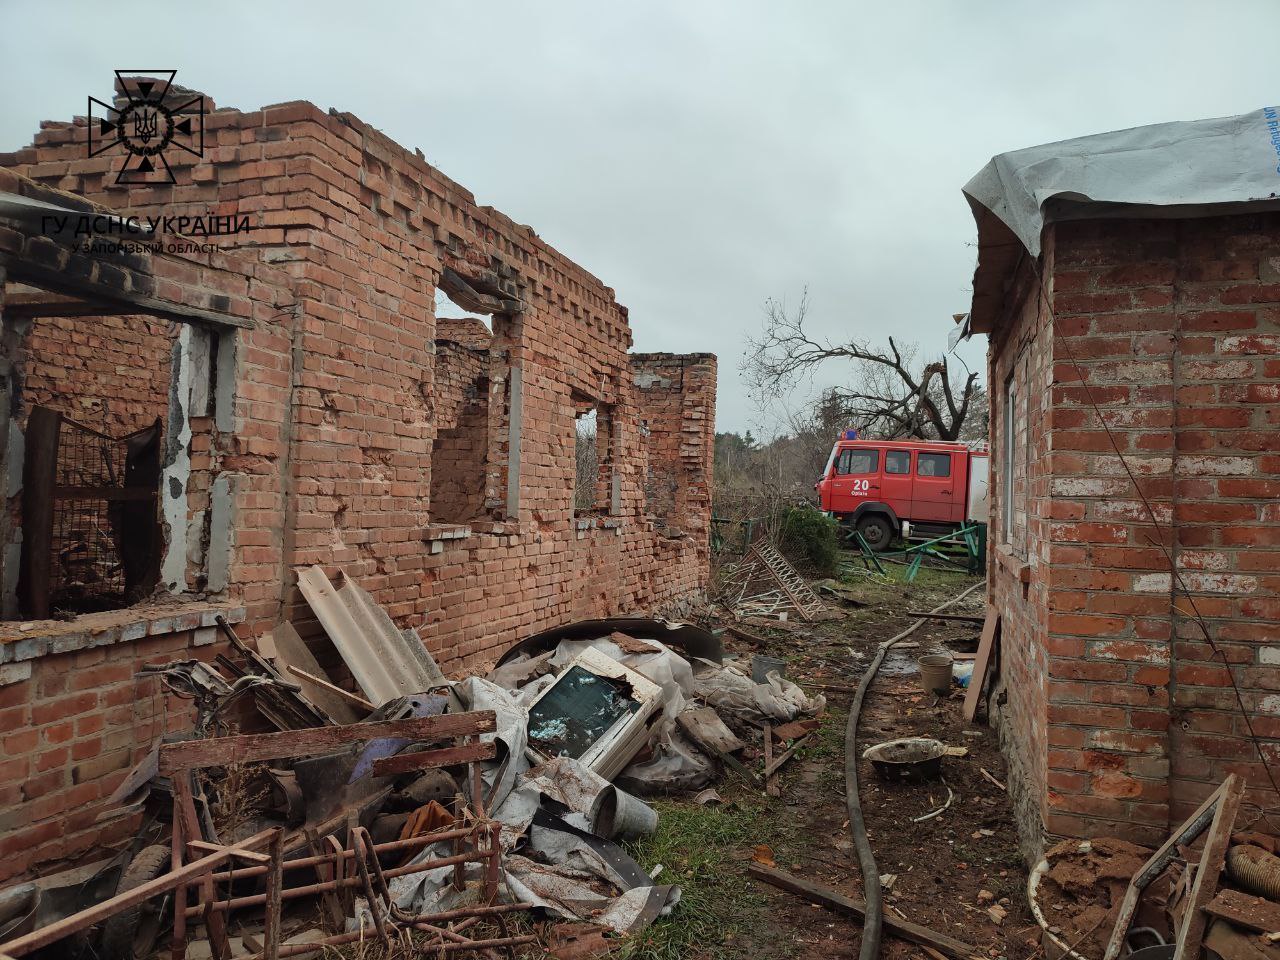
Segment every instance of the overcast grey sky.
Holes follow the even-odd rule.
[[[28,144],[40,121],[83,114],[87,95],[110,96],[113,68],[177,68],[179,83],[208,93],[218,105],[245,108],[298,99],[351,111],[408,147],[420,147],[432,163],[602,278],[630,309],[636,350],[715,351],[720,357],[719,430],[743,430],[754,422],[737,373],[743,336],[759,329],[765,297],[796,299],[807,285],[815,327],[833,336],[902,337],[935,354],[944,348],[952,313],[967,310],[975,230],[959,188],[993,153],[1143,123],[1242,113],[1280,100],[1280,74],[1274,54],[1280,2],[924,0],[788,3],[741,0],[645,2],[377,2],[65,3],[0,1],[0,151]],[[981,366],[985,339],[961,348],[967,362]]]

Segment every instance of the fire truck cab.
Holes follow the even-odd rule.
[[[970,521],[985,521],[989,457],[985,448],[974,448],[958,442],[858,439],[851,430],[835,443],[823,474],[816,483],[821,509],[839,520],[844,526],[859,533],[873,550],[883,551],[899,536],[915,534],[938,536],[956,529]]]

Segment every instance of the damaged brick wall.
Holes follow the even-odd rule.
[[[155,679],[136,675],[142,664],[195,657],[206,659],[223,650],[211,618],[222,612],[234,623],[243,619],[243,609],[193,596],[178,601],[144,602],[130,609],[82,615],[66,621],[0,623],[0,880],[84,862],[90,851],[105,851],[137,832],[138,820],[105,801],[161,733],[190,727],[189,703],[164,698]],[[75,405],[80,397],[107,398],[112,418],[142,413],[150,421],[179,401],[192,436],[181,451],[191,470],[174,476],[161,495],[175,501],[177,561],[183,566],[191,559],[182,525],[208,506],[209,488],[201,480],[251,488],[255,480],[268,490],[279,481],[275,473],[253,476],[254,464],[244,457],[261,433],[252,414],[261,404],[251,397],[266,377],[239,384],[240,395],[224,398],[240,421],[217,429],[214,416],[195,417],[198,390],[191,379],[170,380],[175,336],[191,347],[192,326],[158,320],[76,317],[68,324],[38,319],[26,336],[0,293],[0,315],[5,321],[4,364],[18,419],[36,399]],[[226,254],[176,257],[88,252],[82,240],[56,239],[0,222],[0,273],[15,283],[76,281],[87,291],[145,299],[161,308],[214,312],[222,319],[257,325],[228,335],[238,342],[220,358],[233,366],[237,349],[266,369],[283,367],[268,351],[277,334],[271,325],[291,298],[285,278],[270,268]],[[80,199],[42,189],[6,170],[0,170],[0,191],[93,214],[93,208]],[[264,528],[224,530],[221,560],[238,573],[252,569],[254,546]],[[98,344],[96,355],[112,361],[96,370],[78,346],[108,330],[123,331],[120,342]],[[21,446],[0,445],[0,466],[21,476]],[[50,379],[48,357],[68,372],[66,384]],[[108,421],[122,428],[137,426],[126,419]],[[266,522],[279,524],[279,505]],[[14,557],[5,554],[6,579]],[[214,459],[214,443],[225,447]]]
[[[193,410],[183,452],[196,472],[180,492],[182,512],[196,532],[229,548],[220,579],[230,599],[246,609],[243,633],[254,636],[287,616],[306,634],[313,626],[294,584],[296,570],[316,563],[358,579],[403,627],[414,628],[447,670],[482,663],[531,633],[577,618],[667,610],[697,595],[706,586],[715,387],[715,358],[701,355],[682,372],[676,445],[669,449],[688,485],[679,505],[684,536],[671,537],[644,513],[646,442],[640,423],[648,397],[633,384],[627,311],[600,281],[427,164],[354,117],[294,102],[249,112],[210,109],[204,160],[174,157],[176,185],[116,185],[112,157],[84,157],[82,122],[46,124],[31,147],[0,157],[1,163],[49,187],[134,215],[247,215],[251,231],[217,238],[218,252],[156,258],[154,271],[122,282],[125,287],[172,302],[252,319],[255,327],[237,332],[221,368],[233,371],[234,399],[227,417]],[[438,340],[459,334],[434,319],[434,298],[448,271],[494,312],[487,364],[489,399],[485,432],[484,519],[441,537],[433,504],[433,454],[441,438],[436,406],[449,403],[449,377],[436,381]],[[587,396],[611,409],[612,463],[608,511],[584,519],[573,516],[574,402]],[[22,786],[32,775],[39,744],[0,786],[22,806],[2,811],[23,832],[48,828]],[[19,251],[0,228],[0,253],[17,252],[59,271],[68,267],[37,238]],[[199,590],[209,565],[201,547],[180,574],[188,591]],[[208,522],[221,490],[230,507],[220,535]],[[21,635],[0,635],[0,669],[9,666]],[[24,704],[40,702],[39,684],[17,679]],[[175,655],[195,640],[168,627]],[[102,797],[120,781],[115,771],[95,787]],[[113,636],[126,660],[137,637]],[[44,670],[51,648],[31,657],[33,672]],[[0,170],[0,189],[17,189],[15,177]],[[71,778],[69,757],[51,766]],[[31,641],[53,629],[40,623]]]
[[[178,327],[173,321],[143,316],[106,316],[102,317],[36,317],[32,321],[22,365],[21,406],[18,414],[23,423],[32,406],[43,405],[95,430],[116,437],[147,427],[159,416],[163,421],[169,402],[172,350]]]
[[[491,335],[481,321],[438,319],[435,346],[434,387],[434,414],[436,433],[431,460],[431,514],[434,523],[461,523],[485,519],[486,471],[489,460],[489,431],[490,403],[489,374]]]
[[[1030,577],[1046,581],[1043,598],[1009,599],[1011,572],[997,562],[992,571],[1003,615],[1045,617],[1046,670],[1028,677],[1044,699],[1021,704],[1015,723],[1046,723],[1049,747],[1042,824],[1051,833],[1084,836],[1117,833],[1148,844],[1158,841],[1232,771],[1245,777],[1251,801],[1265,806],[1277,802],[1237,704],[1228,672],[1190,614],[1193,601],[1234,675],[1268,760],[1280,759],[1280,575],[1280,514],[1274,503],[1280,491],[1280,360],[1280,216],[1269,214],[1182,220],[1076,222],[1052,227],[1051,285],[1056,322],[1048,427],[1048,485],[1037,511],[1051,520],[1032,545],[1041,562]],[[1159,537],[1088,400],[1091,394],[1164,529],[1165,542],[1190,597],[1175,588]],[[995,366],[1003,362],[1003,344],[992,343]],[[1006,658],[1021,655],[1005,641]]]

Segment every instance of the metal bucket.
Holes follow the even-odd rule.
[[[953,682],[954,662],[952,657],[948,654],[931,654],[920,657],[917,661],[921,677],[921,684],[925,693],[945,696],[950,694]]]
[[[592,815],[593,833],[605,839],[634,839],[652,834],[657,829],[658,815],[653,808],[639,799],[611,785],[602,791],[593,805]]]
[[[780,677],[785,675],[786,660],[762,655],[755,655],[752,659],[752,680],[757,684],[764,684],[768,682],[767,675],[771,672],[777,672]]]

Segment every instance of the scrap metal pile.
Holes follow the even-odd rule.
[[[0,891],[0,956],[143,958],[171,942],[174,957],[317,957],[329,946],[375,941],[433,953],[474,951],[491,956],[539,941],[577,956],[606,950],[675,907],[681,889],[650,876],[617,842],[654,831],[658,814],[636,794],[703,789],[725,768],[762,785],[795,749],[772,761],[772,746],[806,734],[825,705],[772,671],[757,681],[722,661],[718,638],[700,628],[654,620],[623,619],[578,623],[529,638],[509,650],[487,676],[447,681],[412,631],[401,632],[365,591],[344,576],[332,583],[318,566],[298,578],[320,634],[308,644],[287,621],[249,647],[223,622],[230,649],[211,664],[190,660],[146,668],[172,693],[195,703],[194,730],[159,742],[114,794],[115,815],[135,815],[144,823],[132,847],[99,864]],[[759,775],[739,759],[747,736],[764,731],[766,770]],[[333,673],[320,665],[333,652]]]

